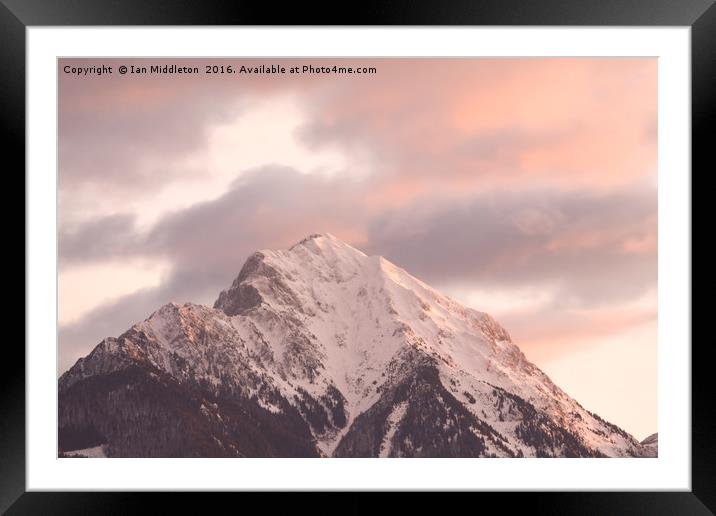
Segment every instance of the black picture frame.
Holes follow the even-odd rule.
[[[145,25],[458,25],[691,26],[692,118],[692,177],[715,170],[709,129],[713,129],[716,111],[716,7],[713,0],[508,0],[433,2],[395,1],[325,6],[287,2],[279,7],[270,3],[173,0],[64,0],[0,0],[0,119],[2,123],[3,161],[12,164],[3,167],[6,180],[16,179],[18,188],[24,191],[25,149],[25,29],[32,26]],[[713,514],[716,509],[716,461],[712,403],[715,398],[709,353],[712,342],[705,340],[692,345],[692,492],[601,492],[478,494],[480,502],[508,496],[510,508],[523,506],[532,513],[567,514]],[[152,509],[144,493],[69,493],[25,492],[25,352],[17,340],[6,337],[2,356],[4,366],[0,375],[0,510],[9,514],[134,513]],[[165,511],[172,505],[186,511],[206,504],[207,493],[190,499],[185,493],[160,494]],[[15,230],[25,243],[25,234],[12,203],[3,203],[6,225],[5,235]],[[365,494],[352,494],[349,502],[343,502],[341,511],[362,512],[373,509]],[[427,508],[424,496],[412,496],[411,501]],[[16,328],[26,328],[18,320],[11,323]],[[19,281],[19,273],[5,274],[11,278]],[[28,257],[23,250],[23,270]]]

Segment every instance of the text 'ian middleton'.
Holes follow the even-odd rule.
[[[153,65],[149,67],[143,66],[138,66],[130,65],[129,69],[129,73],[134,74],[147,74],[145,73],[153,74],[199,74],[199,68],[197,67],[172,65]]]

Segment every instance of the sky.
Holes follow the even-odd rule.
[[[60,374],[107,336],[117,336],[168,301],[210,304],[229,285],[254,250],[286,248],[312,233],[329,232],[370,255],[381,255],[462,303],[495,316],[529,358],[581,404],[641,439],[657,430],[657,60],[652,58],[406,59],[285,59],[195,60],[59,59],[59,278],[59,370]],[[222,65],[347,66],[376,67],[376,74],[245,74],[119,75],[116,66],[167,64],[186,66]],[[114,65],[115,74],[64,74],[64,66]]]

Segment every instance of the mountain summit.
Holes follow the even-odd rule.
[[[167,304],[117,338],[106,338],[59,379],[59,434],[61,454],[130,457],[298,457],[636,457],[649,455],[644,446],[624,431],[584,409],[527,360],[506,331],[490,315],[463,306],[381,257],[366,255],[330,234],[314,234],[286,250],[262,250],[250,255],[230,287],[221,293],[212,308],[193,304]]]

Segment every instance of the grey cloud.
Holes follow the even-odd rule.
[[[59,165],[61,173],[60,188],[64,190],[81,188],[106,192],[110,187],[114,196],[124,191],[133,195],[141,195],[143,191],[136,186],[160,186],[166,183],[168,178],[176,175],[201,173],[201,170],[189,169],[181,165],[181,160],[203,148],[207,141],[208,128],[237,113],[237,102],[227,94],[222,102],[205,92],[197,92],[191,102],[177,103],[167,103],[157,102],[139,109],[108,113],[103,109],[74,111],[68,107],[60,111],[59,132]],[[113,102],[110,97],[101,102]]]
[[[134,223],[135,217],[130,214],[118,214],[96,219],[78,226],[60,229],[58,237],[59,245],[60,267],[73,263],[95,261],[103,259],[115,258],[127,254],[136,246],[140,237],[135,230]]]
[[[241,266],[239,260],[255,249],[255,244],[288,245],[312,232],[354,226],[360,212],[359,197],[355,196],[356,186],[344,181],[303,174],[291,168],[268,166],[244,172],[237,178],[226,193],[217,199],[196,204],[186,209],[168,214],[146,233],[138,233],[134,225],[134,217],[127,214],[106,217],[60,231],[60,260],[65,264],[121,257],[160,256],[168,258],[177,263],[195,266]]]
[[[359,214],[358,201],[349,185],[343,182],[300,173],[290,168],[276,167],[264,167],[242,173],[226,194],[215,200],[198,204],[165,217],[145,237],[140,251],[163,255],[187,267],[198,267],[224,270],[235,275],[248,254],[260,247],[281,247],[290,245],[307,234],[355,226]]]
[[[620,246],[626,238],[639,236],[653,225],[655,230],[656,202],[655,192],[633,192],[610,196],[561,194],[487,196],[463,205],[444,206],[435,213],[422,214],[416,210],[391,213],[371,222],[369,252],[382,254],[414,274],[434,284],[447,284],[460,281],[493,286],[541,284],[547,282],[562,286],[562,303],[572,305],[596,305],[635,296],[656,285],[656,253],[625,254]],[[584,235],[605,234],[606,241],[582,248],[576,244],[570,248],[569,241]],[[549,244],[565,238],[564,248],[553,250]]]

